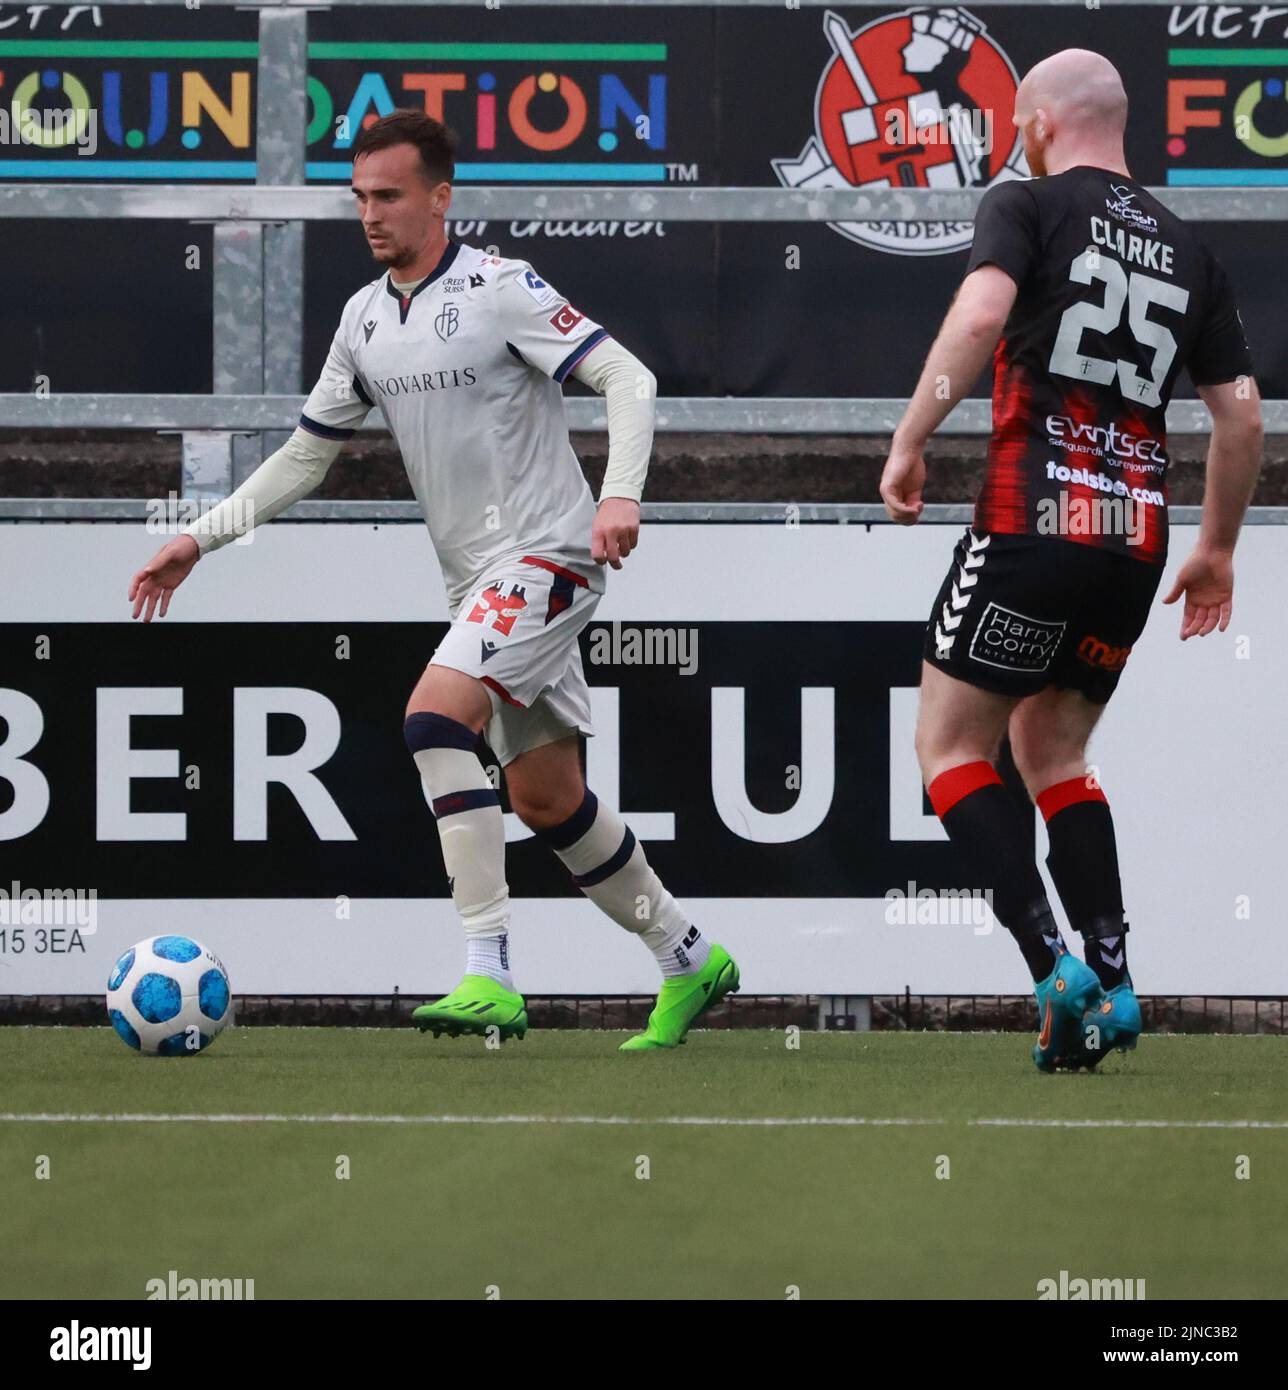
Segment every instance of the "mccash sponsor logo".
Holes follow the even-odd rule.
[[[1106,208],[1110,215],[1140,231],[1152,233],[1158,231],[1158,220],[1133,204],[1139,192],[1124,184],[1111,185],[1112,199],[1106,199]]]

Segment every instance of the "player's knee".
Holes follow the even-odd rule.
[[[419,752],[433,749],[452,748],[475,753],[479,752],[479,734],[459,721],[438,713],[420,710],[408,713],[404,720],[404,739],[409,753],[414,757]]]
[[[1039,731],[1028,731],[1022,734],[1012,729],[1011,749],[1016,768],[1032,798],[1054,784],[1082,774],[1086,765],[1085,747],[1079,742],[1063,740],[1049,734],[1044,738]]]
[[[585,794],[584,788],[541,786],[520,788],[510,784],[508,789],[511,807],[525,825],[536,831],[547,830],[564,823],[579,809]]]
[[[963,765],[979,761],[996,763],[1000,748],[1000,738],[991,740],[985,737],[963,738],[959,731],[947,732],[919,727],[915,739],[916,753],[926,787],[944,772]]]
[[[1012,757],[1017,771],[1032,796],[1034,780],[1042,775],[1043,759],[1036,744],[1016,728],[1010,730],[1010,744]]]
[[[404,713],[405,722],[417,713],[429,713],[461,723],[479,734],[492,714],[493,705],[487,689],[482,682],[464,672],[430,663],[409,698]]]

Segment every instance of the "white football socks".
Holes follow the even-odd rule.
[[[706,962],[710,954],[710,944],[701,934],[696,926],[690,925],[687,931],[682,934],[671,934],[665,941],[658,944],[649,943],[665,979],[696,973]]]
[[[453,898],[468,938],[468,973],[486,975],[511,990],[515,987],[509,965],[508,940],[510,905],[505,870],[504,820],[497,795],[475,752],[453,747],[420,748],[414,755],[426,795],[436,815],[443,857]]]
[[[409,717],[406,734],[428,800],[437,820],[443,857],[453,898],[467,935],[467,974],[485,976],[514,991],[509,954],[509,894],[505,874],[505,833],[499,798],[484,770],[469,729],[443,716],[424,714]],[[643,850],[619,814],[586,790],[579,810],[561,824],[538,832],[568,868],[577,886],[612,920],[644,941],[667,979],[697,973],[709,959],[710,945],[686,917],[649,864]]]
[[[665,978],[694,973],[708,960],[709,944],[687,919],[648,862],[645,853],[618,813],[587,792],[583,806],[565,824],[541,833],[567,867],[584,893],[617,924],[641,938],[658,962]],[[568,843],[570,833],[578,836]]]
[[[467,938],[467,974],[485,976],[499,983],[507,989],[514,991],[514,984],[509,965],[509,938],[508,931],[493,935],[470,934]]]

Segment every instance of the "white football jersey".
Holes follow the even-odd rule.
[[[397,443],[437,553],[452,610],[500,563],[535,555],[581,572],[598,593],[605,589],[604,570],[591,559],[590,540],[596,505],[570,442],[561,385],[580,360],[609,335],[573,307],[526,262],[493,256],[451,240],[437,267],[407,296],[394,289],[388,273],[359,291],[347,302],[323,372],[307,402],[299,424],[324,439],[347,439],[374,406],[380,409]]]

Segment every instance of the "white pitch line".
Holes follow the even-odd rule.
[[[1264,1129],[1273,1130],[1288,1129],[1288,1120],[1186,1120],[1178,1121],[1155,1119],[1074,1119],[1020,1118],[988,1119],[982,1118],[967,1122],[975,1126],[1012,1128],[1019,1127],[1100,1128],[1149,1129]]]
[[[855,1117],[728,1117],[694,1116],[644,1117],[573,1115],[481,1115],[473,1114],[411,1115],[345,1114],[314,1115],[288,1114],[160,1114],[138,1113],[103,1114],[87,1113],[2,1113],[0,1123],[48,1122],[53,1123],[103,1122],[108,1123],[359,1123],[390,1125],[552,1125],[756,1127],[859,1126],[934,1126],[951,1122],[939,1119]]]
[[[559,1125],[640,1127],[663,1126],[759,1128],[785,1128],[918,1127],[963,1124],[970,1127],[1005,1128],[1110,1129],[1143,1129],[1288,1130],[1288,1120],[1175,1120],[1147,1119],[975,1118],[956,1119],[936,1118],[837,1116],[784,1117],[731,1117],[697,1116],[645,1117],[566,1115],[393,1115],[333,1113],[328,1115],[207,1113],[153,1114],[141,1113],[0,1113],[0,1123],[194,1123],[239,1124],[272,1123],[307,1124],[452,1125]]]

